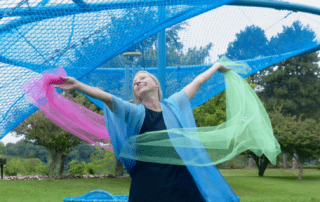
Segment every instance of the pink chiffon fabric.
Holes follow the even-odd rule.
[[[67,99],[60,95],[55,89],[54,84],[62,84],[64,80],[60,77],[66,77],[67,75],[66,71],[61,67],[60,67],[33,77],[26,83],[21,85],[22,88],[27,98],[31,103],[39,108],[48,119],[61,128],[87,142],[102,148],[113,152],[113,149],[108,131],[106,127],[104,117],[88,109],[81,105]]]

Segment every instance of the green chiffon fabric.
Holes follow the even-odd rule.
[[[217,126],[190,128],[177,128],[166,130],[151,132],[133,136],[127,139],[120,152],[120,157],[147,162],[167,164],[182,165],[204,166],[215,165],[226,161],[247,150],[254,152],[257,156],[265,155],[273,165],[276,165],[276,157],[281,151],[280,146],[274,135],[270,119],[265,109],[257,95],[247,82],[239,75],[235,72],[243,72],[250,71],[250,67],[244,63],[238,63],[231,61],[224,57],[218,61],[231,70],[224,73],[226,89],[226,122]],[[203,155],[210,155],[211,161],[205,161],[198,155],[193,155],[196,150],[201,151]],[[186,156],[182,158],[181,151]]]

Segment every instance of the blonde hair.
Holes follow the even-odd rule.
[[[158,91],[158,97],[160,102],[162,99],[163,94],[162,92],[160,83],[157,78],[153,75],[146,71],[140,71],[138,72],[137,72],[134,78],[139,74],[141,73],[145,73],[153,79],[158,85],[159,86]],[[132,86],[133,86],[132,91],[135,103],[138,105],[142,103],[140,99],[137,99],[139,98],[135,95],[134,90],[134,80]]]

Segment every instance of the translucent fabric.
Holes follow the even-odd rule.
[[[281,151],[279,144],[274,136],[270,119],[262,103],[248,83],[233,71],[225,72],[227,121],[219,125],[210,127],[176,128],[160,131],[150,132],[130,137],[123,145],[120,153],[120,157],[142,161],[157,163],[173,164],[178,165],[207,166],[218,164],[226,161],[247,150],[250,150],[260,157],[264,153],[272,164],[276,165],[276,157]],[[246,64],[235,63],[225,58],[219,61],[232,70],[238,70],[241,65],[248,67]]]
[[[113,112],[104,104],[104,114],[106,123],[113,145],[115,154],[122,163],[123,163],[131,177],[132,172],[132,168],[136,165],[136,161],[134,157],[138,158],[139,156],[134,148],[135,142],[131,145],[126,144],[131,137],[137,137],[140,131],[144,121],[146,107],[142,104],[138,105],[132,104],[113,95]],[[205,166],[200,166],[186,165],[188,170],[192,176],[200,192],[206,201],[210,201],[214,202],[219,201],[239,201],[240,199],[233,191],[230,186],[221,174],[215,165]],[[162,100],[160,104],[164,121],[167,129],[182,128],[194,128],[196,125],[188,97],[184,90],[180,90],[172,95],[167,99]],[[203,162],[209,162],[210,160],[206,152],[198,148],[194,148],[195,154],[200,156],[199,160]],[[178,152],[180,148],[175,148],[171,146],[171,148],[164,148],[168,155],[174,155],[176,149]],[[132,159],[120,156],[123,150],[128,151],[129,156],[133,157]],[[184,156],[189,154],[182,154],[182,161],[189,159]],[[161,158],[166,159],[167,157],[162,154],[158,155]]]
[[[56,125],[85,141],[108,150],[113,151],[113,147],[104,145],[110,143],[110,139],[109,134],[105,125],[104,117],[86,108],[81,105],[69,100],[58,94],[53,84],[62,84],[63,82],[62,77],[68,76],[63,68],[59,67],[43,74],[31,78],[29,82],[21,85],[27,99],[34,105],[40,108],[44,115]]]

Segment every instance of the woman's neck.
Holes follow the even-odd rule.
[[[162,110],[160,104],[160,103],[157,96],[153,97],[154,96],[150,97],[149,98],[149,99],[142,100],[142,102],[146,108],[147,108],[154,111],[161,112]]]

